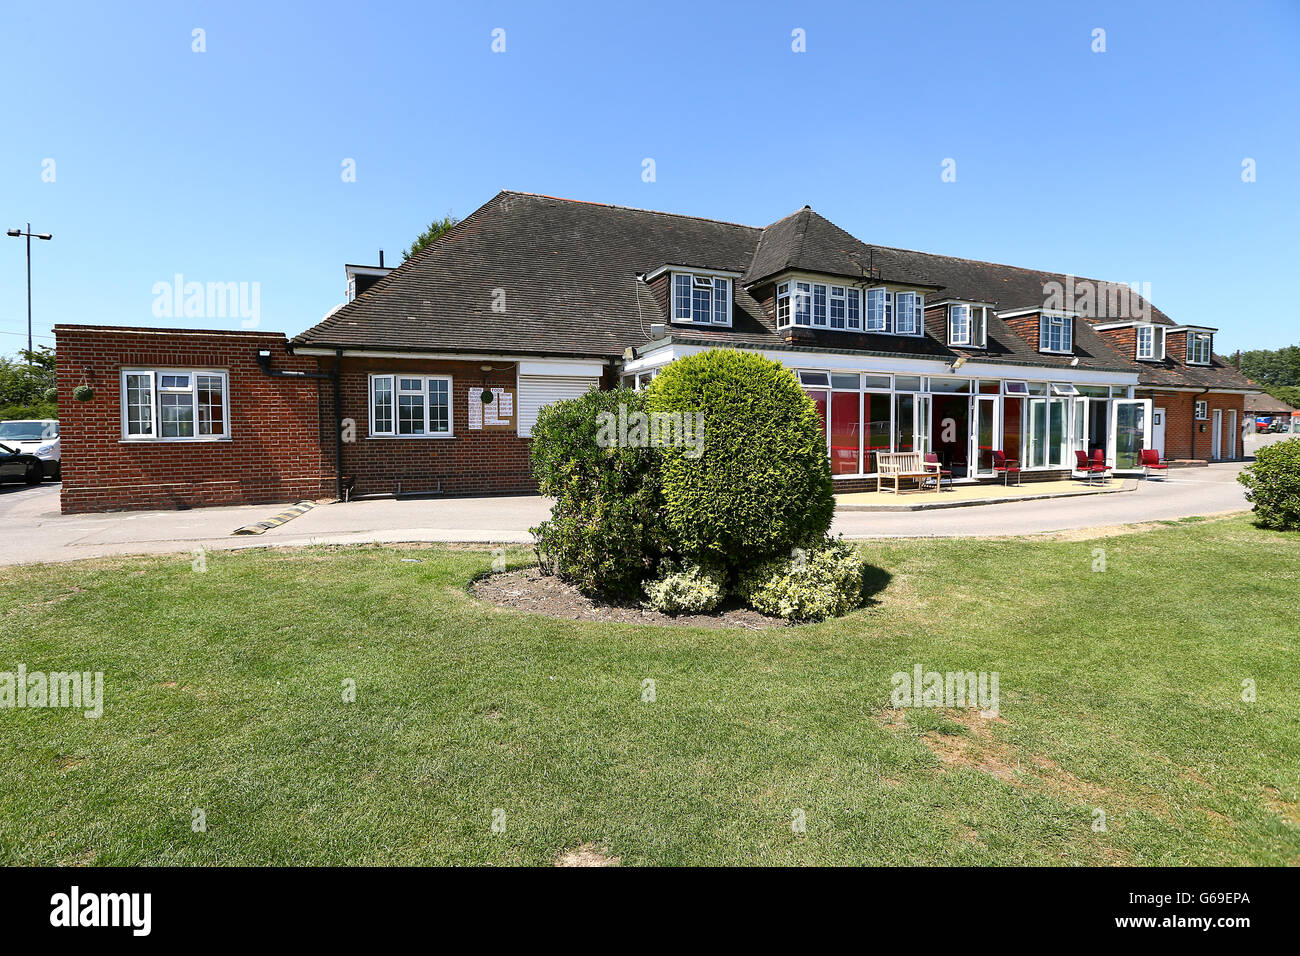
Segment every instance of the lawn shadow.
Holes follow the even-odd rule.
[[[860,595],[860,606],[864,608],[872,607],[882,603],[876,599],[876,595],[884,591],[892,580],[892,575],[886,569],[873,564],[867,563],[863,565],[862,582],[862,589]]]

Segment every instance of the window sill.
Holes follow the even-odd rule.
[[[185,443],[198,444],[228,442],[233,441],[232,436],[204,436],[200,437],[133,437],[119,439],[119,444],[162,444]]]
[[[405,435],[368,435],[365,440],[378,440],[382,441],[403,440],[427,440],[448,439],[456,437],[453,433],[447,433],[445,434]]]
[[[1060,350],[1040,349],[1038,353],[1046,355],[1072,357],[1075,353],[1071,350],[1068,351],[1064,350]]]

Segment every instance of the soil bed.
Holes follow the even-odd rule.
[[[590,598],[556,577],[544,575],[535,567],[491,574],[470,583],[469,592],[479,600],[513,609],[564,619],[604,622],[619,622],[662,626],[733,627],[756,629],[785,626],[784,619],[765,615],[729,600],[713,613],[672,616],[634,604],[611,604]]]

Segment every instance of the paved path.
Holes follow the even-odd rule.
[[[288,545],[378,543],[411,541],[525,543],[532,541],[527,529],[545,519],[551,502],[535,496],[394,501],[380,500],[323,505],[260,536],[231,536],[235,528],[272,516],[282,509],[275,505],[61,516],[56,482],[38,486],[0,485],[0,564],[63,561],[119,554],[188,552],[199,546],[209,550]],[[1202,468],[1175,470],[1169,480],[1142,482],[1134,493],[1013,503],[936,511],[895,513],[845,512],[838,514],[832,530],[848,537],[971,536],[1030,534],[1218,513],[1247,508],[1242,487],[1234,480],[1242,464],[1224,463]],[[1245,447],[1248,454],[1262,441],[1277,440],[1279,436],[1250,436]]]

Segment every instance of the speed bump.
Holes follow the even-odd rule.
[[[237,529],[232,533],[236,535],[262,534],[282,525],[296,517],[316,507],[315,503],[310,501],[301,501],[290,508],[268,519],[250,524]]]

